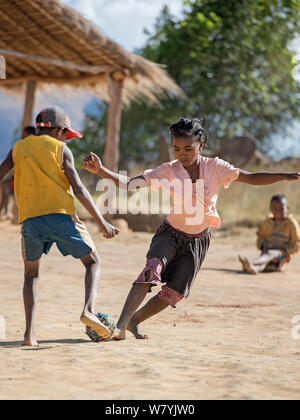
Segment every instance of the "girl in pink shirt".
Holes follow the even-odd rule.
[[[291,181],[300,179],[300,173],[250,173],[234,167],[228,163],[218,158],[212,159],[201,156],[203,146],[207,141],[207,135],[199,119],[182,119],[170,127],[176,160],[164,164],[153,170],[145,171],[143,175],[136,178],[130,179],[112,172],[105,168],[98,157],[92,153],[85,159],[83,167],[89,171],[112,181],[119,187],[131,189],[135,180],[143,182],[145,187],[162,188],[170,192],[173,199],[173,212],[159,228],[152,241],[147,257],[147,263],[142,273],[134,283],[130,291],[124,306],[113,338],[117,340],[125,340],[127,330],[134,334],[136,338],[141,339],[149,338],[140,331],[139,324],[170,306],[175,308],[178,302],[188,297],[192,286],[204,260],[209,247],[211,238],[210,229],[220,227],[220,219],[216,207],[220,186],[227,188],[235,181],[255,185],[268,185],[285,180]],[[138,310],[146,295],[153,287],[165,283],[161,291]]]

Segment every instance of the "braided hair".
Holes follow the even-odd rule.
[[[172,137],[179,137],[196,138],[197,141],[207,143],[208,139],[206,131],[202,125],[202,123],[199,119],[193,118],[195,119],[181,118],[178,122],[171,125],[170,130]]]

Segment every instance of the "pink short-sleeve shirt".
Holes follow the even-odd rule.
[[[227,188],[238,179],[240,171],[229,163],[219,158],[208,158],[201,156],[200,161],[200,172],[199,180],[196,184],[192,184],[191,178],[186,170],[178,160],[166,163],[152,170],[145,171],[143,175],[148,186],[156,189],[159,187],[169,191],[173,200],[173,211],[168,217],[168,221],[174,228],[189,234],[198,234],[210,227],[220,228],[221,220],[216,208],[220,185],[222,185]]]

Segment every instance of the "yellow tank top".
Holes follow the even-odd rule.
[[[49,136],[31,136],[19,142],[14,146],[13,155],[15,171],[15,194],[19,212],[19,223],[23,223],[27,219],[44,215],[57,213],[62,214],[75,215],[75,206],[70,184],[62,168],[62,158],[64,143]]]

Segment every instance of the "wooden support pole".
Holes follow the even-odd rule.
[[[1,80],[6,78],[6,62],[4,57],[0,55],[0,78]]]
[[[27,126],[32,125],[34,107],[36,90],[37,86],[37,82],[35,81],[31,81],[31,80],[27,82],[26,89],[26,96],[25,100],[24,113],[22,125],[22,131]]]
[[[35,81],[27,81],[26,89],[26,93],[24,109],[24,114],[22,124],[22,131],[23,133],[23,129],[27,126],[32,125],[33,116],[33,112],[35,100],[35,95],[37,86],[37,82]],[[19,224],[18,223],[18,211],[17,206],[15,201],[14,201],[12,209],[12,214],[11,223],[15,225]]]
[[[108,122],[106,143],[104,159],[104,163],[107,168],[115,172],[119,172],[120,145],[120,134],[122,111],[122,92],[123,82],[124,76],[120,78],[120,71],[117,74],[110,76],[110,90],[111,100],[109,109]]]

